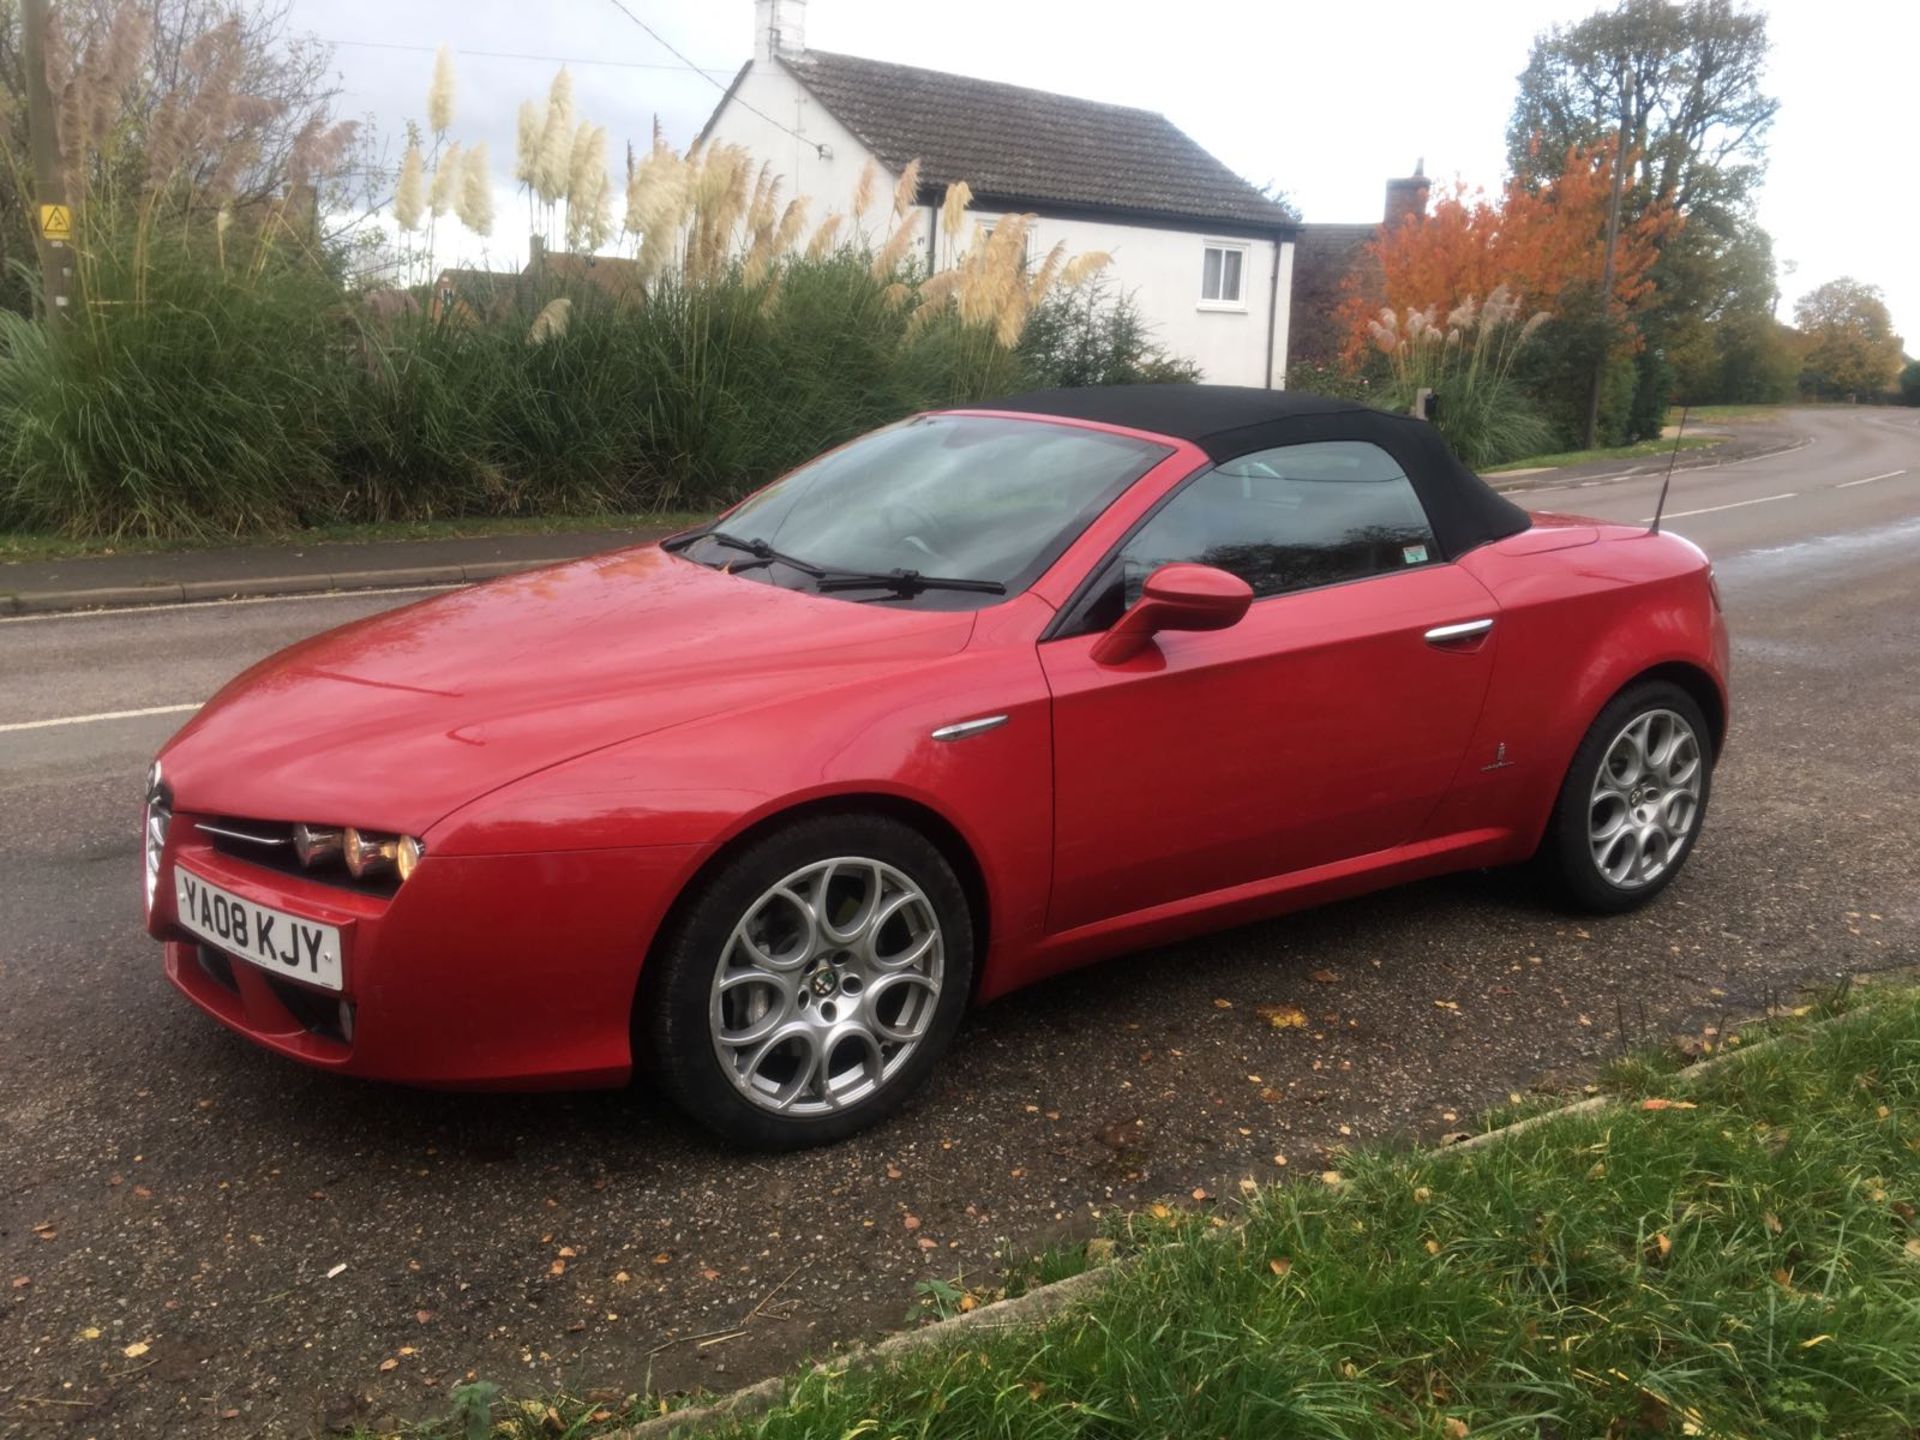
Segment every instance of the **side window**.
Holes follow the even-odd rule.
[[[1249,582],[1256,599],[1435,563],[1440,556],[1425,514],[1408,478],[1384,450],[1366,441],[1329,441],[1276,448],[1233,459],[1198,477],[1175,495],[1127,542],[1091,595],[1077,632],[1104,629],[1137,600],[1147,576],[1164,564],[1190,561],[1219,567]]]
[[[1246,253],[1245,247],[1235,245],[1209,244],[1204,247],[1201,304],[1234,307],[1243,305],[1243,276]]]

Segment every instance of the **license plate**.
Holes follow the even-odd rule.
[[[181,925],[218,947],[224,954],[247,961],[276,974],[334,990],[344,988],[339,929],[255,903],[221,889],[183,867],[175,866],[176,915]]]

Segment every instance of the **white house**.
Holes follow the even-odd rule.
[[[1028,213],[1038,217],[1029,242],[1036,256],[1064,239],[1069,253],[1107,251],[1115,284],[1131,293],[1161,346],[1200,365],[1210,382],[1281,387],[1286,372],[1295,226],[1288,214],[1156,112],[879,61],[806,49],[803,0],[755,0],[755,48],[701,132],[702,141],[737,144],[782,175],[785,194],[811,197],[815,214],[848,208],[860,173],[871,158],[885,177],[866,216],[850,217],[855,228],[876,239],[892,229],[892,187],[911,160],[921,161],[916,254],[949,264],[938,224],[939,205],[950,182],[965,181],[974,193],[974,216],[990,224],[1001,213]]]

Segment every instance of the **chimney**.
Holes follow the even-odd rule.
[[[755,32],[754,61],[765,63],[777,57],[795,58],[805,53],[805,0],[755,0]]]
[[[1416,165],[1413,176],[1388,179],[1385,189],[1384,229],[1391,230],[1407,217],[1425,217],[1431,181],[1424,175],[1424,157]]]

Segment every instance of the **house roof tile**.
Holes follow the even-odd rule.
[[[1171,219],[1285,230],[1294,224],[1290,214],[1206,151],[1164,116],[1149,110],[1098,102],[928,69],[826,52],[811,51],[780,61],[825,107],[895,173],[918,157],[923,185],[939,188],[964,179],[980,200],[1164,216]]]

